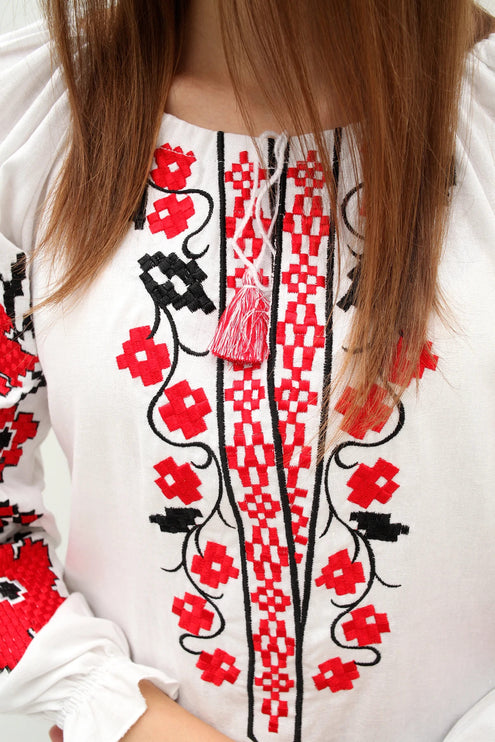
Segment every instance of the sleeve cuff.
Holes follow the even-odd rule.
[[[135,664],[129,658],[118,657],[108,659],[104,664],[93,671],[81,681],[77,682],[76,691],[68,700],[57,716],[56,724],[64,729],[64,742],[118,742],[147,709],[146,702],[138,686],[139,680],[148,679],[169,696],[175,699],[178,694],[178,684],[162,672],[146,666]]]

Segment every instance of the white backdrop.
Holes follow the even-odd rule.
[[[62,537],[62,541],[59,551],[62,557],[65,553],[69,518],[69,479],[67,465],[56,440],[52,432],[43,445],[42,450],[45,467],[45,497],[48,507],[56,513],[58,522]],[[47,742],[49,725],[41,720],[29,717],[23,717],[12,715],[4,715],[0,721],[0,742]],[[21,27],[37,19],[41,15],[36,0],[0,0],[0,34],[16,28]],[[495,14],[495,0],[483,0],[482,4]]]

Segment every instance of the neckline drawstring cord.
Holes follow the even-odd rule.
[[[221,316],[216,331],[209,348],[214,355],[232,362],[242,364],[260,364],[269,356],[268,331],[270,315],[270,302],[267,296],[271,293],[271,286],[265,287],[260,279],[261,267],[267,253],[274,254],[271,238],[278,214],[279,202],[279,190],[278,188],[275,206],[268,230],[264,227],[261,212],[263,199],[275,183],[279,182],[284,168],[285,152],[288,139],[284,132],[276,136],[273,150],[275,165],[274,173],[260,187],[259,178],[260,165],[257,160],[254,164],[252,193],[243,217],[236,229],[231,241],[232,247],[236,257],[244,264],[244,272],[241,286],[236,289],[234,295]],[[248,259],[239,245],[239,241],[248,222],[253,216],[263,242],[259,255],[254,262]],[[266,132],[265,136],[271,136],[272,132]]]

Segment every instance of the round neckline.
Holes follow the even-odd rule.
[[[244,143],[249,142],[263,143],[270,139],[277,139],[282,136],[286,136],[288,140],[298,139],[297,135],[288,135],[284,132],[276,132],[271,130],[267,130],[258,135],[253,138],[248,133],[228,132],[221,129],[210,129],[187,121],[167,112],[163,112],[162,121],[160,130],[168,125],[174,125],[174,128],[181,128],[186,134],[187,130],[192,135],[207,137],[215,137],[220,133],[231,141],[236,141]],[[351,123],[344,126],[323,130],[322,134],[325,137],[333,136],[337,130],[343,131],[354,125]],[[299,139],[304,140],[309,139],[315,136],[311,133],[305,133]]]
[[[186,136],[188,133],[190,137],[216,138],[220,133],[231,142],[245,145],[250,142],[262,144],[270,138],[275,139],[283,135],[289,140],[299,139],[303,141],[314,137],[314,133],[305,133],[299,137],[295,135],[289,136],[282,132],[267,130],[253,138],[248,133],[230,132],[220,129],[210,129],[188,121],[168,112],[163,112],[159,135],[161,138],[162,132],[168,125],[182,130]],[[495,31],[475,44],[466,57],[466,63],[473,57],[494,69],[493,63],[487,59],[486,51],[492,44],[495,48]],[[322,133],[325,138],[334,137],[337,130],[344,132],[357,124],[356,122],[329,129],[324,129]]]

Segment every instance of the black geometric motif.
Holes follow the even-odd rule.
[[[158,252],[151,256],[147,254],[139,260],[139,264],[143,271],[140,277],[154,302],[163,309],[170,304],[176,309],[187,307],[192,312],[200,310],[207,314],[215,311],[215,306],[206,294],[201,284],[207,277],[193,258],[187,264],[173,252],[165,256],[162,252]],[[152,277],[151,272],[155,267],[159,269],[163,275],[170,279],[177,277],[184,285],[185,291],[179,292],[171,279],[160,284]]]
[[[15,601],[19,596],[21,592],[21,588],[15,583],[7,580],[2,580],[0,583],[0,602],[2,599],[6,599],[10,601]]]
[[[150,522],[158,524],[162,532],[175,533],[184,532],[188,532],[191,528],[195,526],[195,518],[202,516],[201,510],[193,508],[183,508],[165,507],[166,516],[159,514],[149,516]]]
[[[134,225],[135,230],[143,230],[145,225],[146,219],[146,209],[148,197],[148,187],[146,186],[138,208],[135,213],[133,217]]]
[[[6,313],[15,325],[16,318],[15,303],[16,298],[24,295],[22,285],[26,278],[26,257],[23,253],[19,253],[11,267],[11,280],[6,280],[1,276],[1,281],[3,285],[3,303]],[[32,321],[30,316],[23,319],[23,333],[32,329]]]
[[[409,526],[398,523],[390,523],[391,515],[371,512],[352,512],[349,519],[357,522],[359,530],[363,531],[368,539],[380,540],[390,542],[396,542],[401,534],[407,535],[409,532]]]
[[[345,295],[337,302],[337,306],[344,311],[347,312],[353,305],[356,306],[358,293],[358,287],[361,271],[360,264],[356,265],[346,276],[351,280],[351,284]]]

